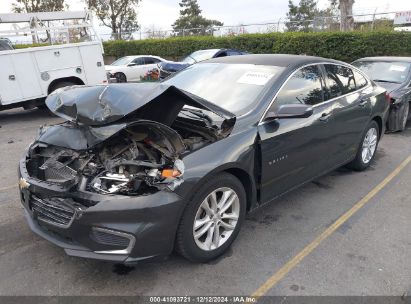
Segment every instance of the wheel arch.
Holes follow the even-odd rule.
[[[48,88],[48,94],[50,94],[54,89],[57,84],[63,82],[71,82],[78,85],[83,85],[85,84],[81,78],[74,76],[69,76],[71,77],[66,77],[54,79],[49,85]]]
[[[240,166],[239,164],[226,164],[217,168],[210,172],[200,180],[196,182],[196,184],[193,189],[189,189],[191,193],[196,193],[199,188],[204,184],[204,181],[211,179],[219,174],[223,173],[227,173],[232,175],[236,177],[242,184],[246,193],[247,212],[255,208],[257,204],[257,190],[255,178],[245,169]]]
[[[381,138],[383,130],[383,120],[380,116],[376,116],[372,118],[372,121],[375,121],[377,124],[379,128],[379,138]]]

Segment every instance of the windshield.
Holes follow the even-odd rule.
[[[352,64],[357,67],[367,74],[372,80],[382,82],[401,83],[405,81],[410,70],[411,63],[405,62],[386,62],[378,61],[380,62],[372,61],[359,61]]]
[[[271,80],[277,77],[284,68],[275,66],[266,66],[247,64],[202,63],[190,66],[163,82],[198,96],[221,107],[230,112],[238,116],[246,113],[255,107],[259,99],[264,92]]]
[[[126,65],[133,59],[129,57],[123,57],[119,59],[112,63],[111,65],[116,66]]]
[[[186,57],[182,62],[188,63],[191,64],[213,58],[213,56],[220,50],[216,49],[211,49],[209,50],[202,50],[194,52]]]

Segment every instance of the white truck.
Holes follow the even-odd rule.
[[[18,107],[30,108],[44,106],[44,98],[53,91],[62,87],[74,85],[94,85],[108,82],[104,66],[102,45],[91,23],[87,12],[46,12],[42,13],[14,14],[0,14],[0,24],[13,23],[14,29],[6,31],[0,31],[0,35],[6,36],[12,40],[16,36],[30,37],[35,43],[46,43],[50,45],[17,49],[0,50],[0,110]],[[29,27],[22,28],[16,27],[16,23],[29,22]],[[64,26],[56,26],[55,22],[64,20]],[[68,20],[75,23],[68,25]]]

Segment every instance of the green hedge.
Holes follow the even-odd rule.
[[[33,47],[48,46],[48,44],[43,44],[37,43],[39,44],[17,44],[12,46],[16,49],[21,49],[26,48]]]
[[[155,39],[124,41],[110,41],[104,42],[105,55],[117,57],[128,55],[148,54],[161,56],[168,59],[179,59],[196,50],[212,48],[235,48],[248,51],[255,54],[266,53],[305,54],[337,59],[343,61],[350,62],[361,57],[386,55],[391,56],[411,56],[411,33],[390,31],[380,32],[354,32],[292,33],[248,34],[232,37],[179,37],[163,39]],[[15,47],[20,48],[33,45],[21,45]]]
[[[177,59],[187,55],[195,50],[211,48],[236,48],[254,53],[280,53],[313,55],[350,62],[361,57],[386,55],[395,56],[411,56],[411,32],[354,32],[292,33],[248,34],[232,37],[183,37],[126,41],[112,41],[104,42],[105,55],[117,57],[128,55],[150,54],[172,59]]]

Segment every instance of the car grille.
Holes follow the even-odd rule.
[[[73,220],[75,215],[75,209],[65,204],[63,199],[59,198],[48,198],[42,199],[32,195],[30,202],[30,207],[34,214],[36,215],[37,219],[50,224],[66,228],[69,227]]]

